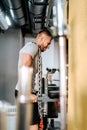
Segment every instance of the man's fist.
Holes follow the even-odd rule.
[[[35,103],[33,102],[37,102],[37,96],[34,94],[30,94],[29,97],[29,101]]]

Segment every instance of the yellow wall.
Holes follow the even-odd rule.
[[[69,37],[68,35],[69,39],[69,82],[68,89],[69,87],[68,96],[69,96],[68,101],[68,130],[87,130],[87,0],[69,0]]]

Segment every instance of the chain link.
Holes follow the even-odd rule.
[[[38,63],[38,87],[39,89],[38,93],[38,97],[42,97],[42,60],[40,48],[39,50]],[[42,118],[43,109],[43,105],[42,101],[39,101],[38,104],[39,108],[40,118]]]

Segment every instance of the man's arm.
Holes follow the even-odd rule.
[[[24,66],[31,67],[32,65],[33,60],[32,56],[26,53],[23,53],[21,56],[21,62],[20,67]],[[31,102],[37,102],[37,96],[33,94],[29,94],[31,95],[29,97]]]
[[[31,55],[27,54],[28,53],[23,53],[21,56],[21,63],[20,67],[24,66],[31,67],[32,65],[33,60]]]

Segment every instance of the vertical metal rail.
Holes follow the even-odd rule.
[[[60,113],[61,117],[60,115],[61,119],[61,124],[60,128],[61,127],[60,129],[62,130],[66,130],[67,129],[66,125],[67,123],[66,116],[67,118],[66,103],[66,95],[67,93],[66,88],[67,90],[66,81],[66,41],[67,31],[67,27],[66,20],[67,22],[66,17],[66,9],[65,11],[66,1],[64,0],[58,0],[57,3],[57,11],[58,15],[57,13],[58,23],[58,33],[59,39],[58,37],[59,43],[59,49],[60,55],[59,53],[60,57],[60,109],[61,115]]]
[[[66,84],[66,38],[64,37],[59,37],[59,42],[60,56],[60,105],[61,119],[61,130],[66,130],[66,115],[67,117],[66,111],[67,113],[66,108],[66,87],[67,89]]]
[[[51,11],[53,3],[54,0],[49,0],[49,3],[47,12],[47,16],[45,26],[48,27],[50,20]]]
[[[31,92],[32,84],[33,68],[29,67],[31,68],[27,67],[24,66],[20,68],[19,73],[19,93],[17,101],[17,114],[16,118],[17,116],[16,125],[16,130],[29,130],[29,124],[31,120],[32,117],[31,116],[32,111],[31,110],[31,103],[29,101],[29,95]]]

